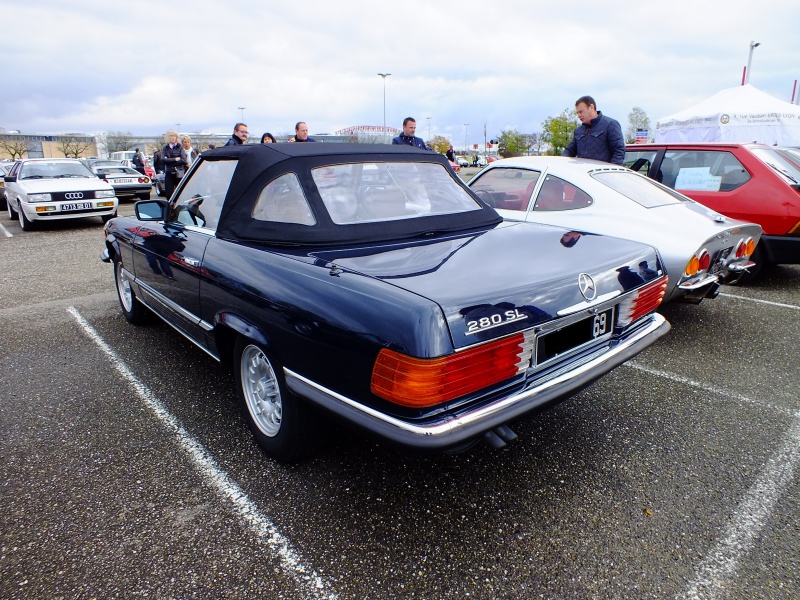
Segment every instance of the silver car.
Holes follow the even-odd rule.
[[[576,244],[583,235],[600,234],[625,238],[649,244],[657,248],[669,276],[669,282],[665,300],[681,299],[695,303],[717,296],[720,283],[732,283],[754,264],[750,259],[763,231],[759,225],[729,218],[624,167],[596,161],[563,157],[532,156],[504,159],[490,164],[469,182],[469,187],[508,220],[537,222],[569,228],[572,234],[561,243]],[[653,265],[640,265],[640,269],[652,269]]]

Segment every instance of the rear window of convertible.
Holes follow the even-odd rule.
[[[332,165],[313,169],[312,176],[319,193],[332,220],[339,225],[378,221],[397,220],[481,210],[481,205],[465,190],[453,180],[444,165],[432,163],[387,162],[383,163],[360,163]]]

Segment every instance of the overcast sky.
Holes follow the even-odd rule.
[[[386,73],[386,124],[400,128],[404,116],[416,117],[420,137],[445,135],[458,146],[482,142],[485,122],[489,139],[510,128],[525,133],[539,132],[545,118],[558,115],[584,93],[595,97],[599,110],[626,125],[632,107],[642,107],[652,123],[740,82],[752,40],[762,43],[754,52],[750,84],[788,102],[796,79],[800,78],[800,3],[796,0],[674,0],[670,2],[571,2],[543,0],[403,0],[281,0],[185,0],[176,2],[87,0],[0,0],[0,53],[4,70],[0,86],[0,128],[30,133],[129,131],[136,135],[157,135],[168,129],[229,133],[242,114],[253,136],[269,131],[277,135],[292,133],[295,121],[306,120],[312,135],[356,125],[383,125],[384,81],[376,73]]]

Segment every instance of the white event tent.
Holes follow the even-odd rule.
[[[800,146],[800,106],[780,100],[747,84],[740,86],[724,89],[696,105],[657,121],[655,129],[654,142],[659,143],[725,142],[732,143],[757,142],[772,145]]]

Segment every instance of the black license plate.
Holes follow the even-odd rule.
[[[586,343],[605,336],[611,333],[613,328],[613,308],[566,326],[560,330],[538,336],[537,342],[536,365],[541,364],[570,351]]]

